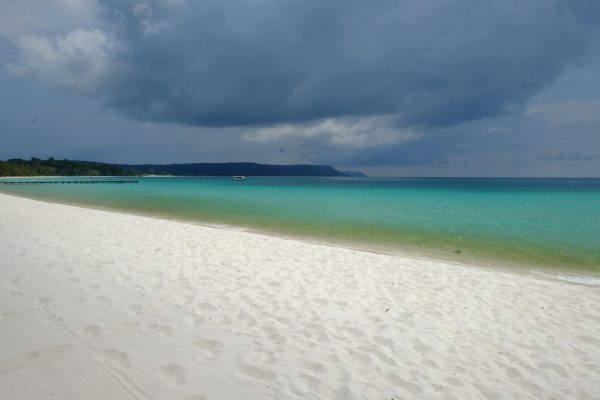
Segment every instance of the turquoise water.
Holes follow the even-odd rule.
[[[0,191],[33,198],[106,208],[192,221],[233,225],[263,231],[378,248],[424,251],[455,257],[473,257],[506,264],[534,266],[576,271],[600,272],[600,179],[543,179],[423,178],[400,179],[326,178],[253,178],[240,182],[225,178],[203,177],[163,177],[157,178],[141,178],[138,184],[112,185],[0,185]]]

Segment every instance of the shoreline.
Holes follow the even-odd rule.
[[[39,397],[129,400],[167,398],[191,400],[292,399],[491,398],[510,399],[567,398],[592,399],[600,391],[599,288],[525,275],[406,256],[388,255],[233,230],[26,199],[2,194],[0,198],[0,255],[0,398],[22,399]]]
[[[307,235],[280,232],[273,230],[248,227],[231,224],[197,220],[158,213],[152,213],[116,207],[87,204],[50,199],[41,199],[34,196],[29,197],[20,194],[0,192],[1,195],[41,202],[98,211],[143,217],[210,228],[243,232],[311,244],[392,256],[413,258],[436,263],[445,263],[463,267],[511,273],[573,284],[595,287],[600,287],[600,273],[583,269],[570,269],[566,267],[552,267],[513,262],[476,255],[459,255],[446,251],[432,248],[403,246],[395,247],[379,244],[348,241],[336,238],[314,237]]]

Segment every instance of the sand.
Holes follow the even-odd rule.
[[[184,399],[188,400],[245,399],[600,399],[600,289],[507,272],[456,265],[430,259],[382,254],[302,242],[257,234],[42,202],[0,195],[0,399]]]

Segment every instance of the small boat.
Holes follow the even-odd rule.
[[[234,176],[233,175],[232,180],[243,181],[241,180],[246,180],[246,176]]]

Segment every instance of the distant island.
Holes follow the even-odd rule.
[[[160,164],[139,164],[135,165],[123,164],[113,164],[87,161],[67,160],[57,160],[51,157],[46,160],[35,158],[29,160],[17,159],[10,159],[6,161],[0,161],[0,176],[129,176],[152,175],[197,176],[232,176],[236,175],[255,176],[301,176],[334,177],[364,176],[364,174],[353,172],[342,172],[330,166],[301,164],[297,165],[273,165],[244,162],[218,163]]]

